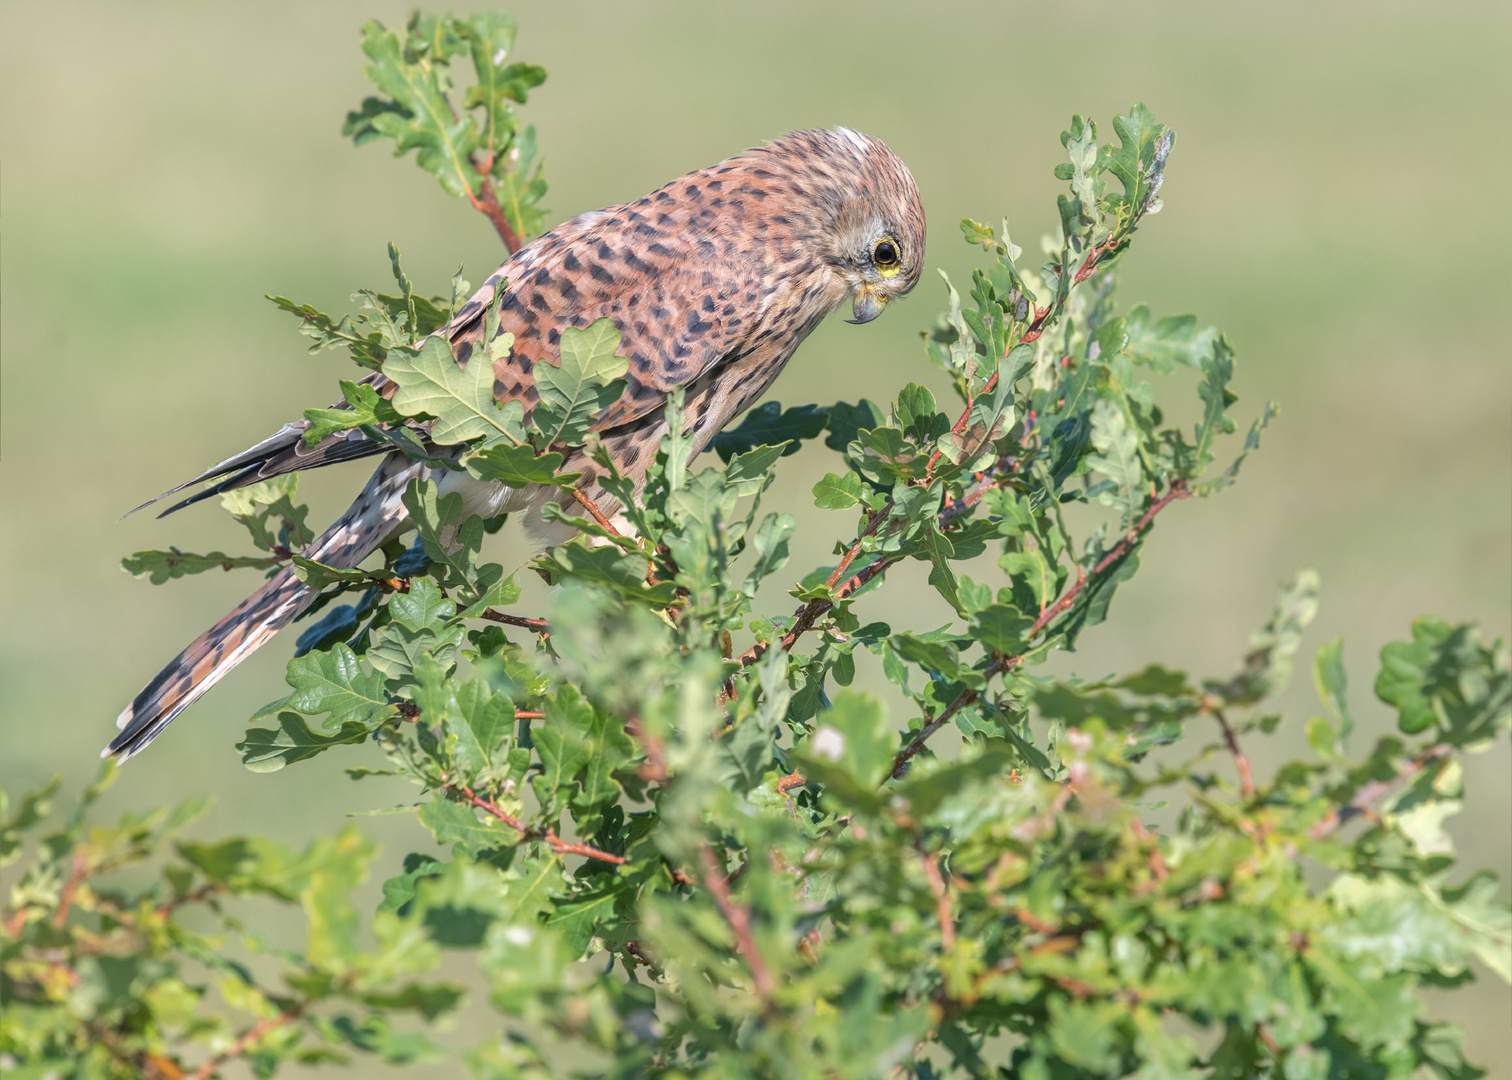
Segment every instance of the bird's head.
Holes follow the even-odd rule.
[[[837,306],[850,301],[854,323],[866,323],[877,317],[889,301],[912,290],[924,266],[926,231],[924,212],[916,184],[904,163],[881,141],[843,127],[830,130],[795,132],[765,149],[791,168],[790,177],[802,181],[788,190],[806,204],[805,240],[813,245],[827,280],[824,291]]]

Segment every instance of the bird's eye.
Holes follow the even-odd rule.
[[[896,243],[890,239],[883,239],[875,246],[873,254],[875,264],[880,268],[893,268],[899,263],[899,252]]]

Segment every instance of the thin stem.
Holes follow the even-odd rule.
[[[1332,811],[1310,831],[1313,839],[1320,839],[1336,831],[1353,818],[1370,813],[1370,805],[1393,787],[1414,775],[1429,764],[1447,757],[1453,750],[1448,743],[1439,743],[1422,751],[1403,765],[1393,777],[1387,780],[1374,780],[1362,786],[1347,806],[1337,812]]]
[[[1173,501],[1188,497],[1191,493],[1185,482],[1178,479],[1161,499],[1153,503],[1140,520],[1096,565],[1089,574],[1078,567],[1078,578],[1060,598],[1042,612],[1024,639],[1027,644],[1040,635],[1058,615],[1069,609],[1089,581],[1095,579],[1125,555],[1156,516]],[[910,760],[922,750],[929,737],[947,723],[962,709],[976,702],[981,697],[977,691],[965,689],[939,715],[929,720],[898,753],[888,774],[889,778],[900,778]],[[1022,663],[1023,654],[1013,655],[995,653],[982,673],[984,682],[1004,671],[1010,670]]]
[[[942,944],[943,951],[948,952],[953,949],[955,941],[955,933],[950,896],[936,859],[925,851],[921,841],[916,841],[915,847],[937,905],[937,915],[941,926]]]
[[[580,490],[573,486],[571,493],[576,500],[588,511],[590,515],[599,526],[616,538],[623,538],[620,533],[598,507],[596,503]]]
[[[494,803],[475,794],[468,785],[455,781],[445,781],[443,785],[445,789],[462,796],[464,800],[515,830],[526,840],[542,840],[557,854],[573,854],[595,859],[617,865],[624,865],[627,859],[601,850],[586,844],[564,841],[551,829],[533,829],[519,819],[503,810]]]
[[[1236,732],[1216,703],[1205,699],[1202,704],[1202,710],[1215,719],[1221,728],[1225,743],[1234,761],[1240,779],[1242,796],[1247,800],[1253,798],[1255,791],[1251,763],[1240,747]]]
[[[544,635],[549,634],[549,624],[546,620],[521,617],[507,614],[489,608],[480,613],[479,617],[491,621],[530,630],[536,633]]]
[[[242,1056],[267,1034],[301,1018],[307,1003],[299,1002],[275,1016],[263,1019],[254,1025],[234,1042],[231,1047],[207,1060],[190,1076],[188,1080],[208,1080],[225,1064]]]
[[[480,175],[480,196],[475,196],[469,189],[466,194],[474,208],[489,218],[508,252],[512,255],[523,245],[521,239],[510,224],[497,198],[497,194],[489,176],[493,163],[493,154],[489,151],[481,161],[476,151],[469,159]]]
[[[775,986],[752,936],[749,910],[733,900],[712,848],[707,844],[702,844],[699,851],[704,883],[735,935],[737,948],[751,973],[754,992],[764,1006],[768,1005]]]

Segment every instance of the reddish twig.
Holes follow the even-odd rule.
[[[521,239],[510,224],[497,198],[497,194],[489,177],[493,164],[493,153],[486,151],[476,151],[468,159],[478,171],[480,178],[480,196],[474,194],[470,189],[466,190],[467,197],[475,209],[487,216],[510,254],[517,252],[521,245]]]
[[[849,568],[859,551],[863,539],[888,517],[885,509],[869,516],[867,530],[848,551],[840,566],[833,572],[827,582],[831,589],[831,597],[814,599],[807,602],[795,613],[793,626],[779,640],[779,649],[789,653],[802,635],[812,629],[818,621],[838,603],[848,598],[901,559],[903,555],[893,555],[879,559],[836,586],[840,573]],[[942,527],[979,502],[988,490],[1001,486],[1003,481],[995,479],[943,508],[938,517]],[[737,660],[742,669],[759,661],[771,647],[771,642],[762,642],[745,651]],[[721,693],[720,702],[728,700],[734,695]]]
[[[549,634],[549,625],[546,620],[529,618],[502,613],[488,607],[478,617],[498,623],[526,629],[538,634],[545,635]]]
[[[264,1037],[274,1031],[300,1019],[306,1006],[306,1002],[300,1002],[273,1017],[266,1018],[253,1025],[226,1050],[208,1059],[190,1076],[188,1080],[208,1080],[225,1064],[242,1056]]]
[[[939,868],[938,862],[923,849],[922,843],[916,841],[915,847],[937,905],[937,913],[941,928],[943,951],[948,952],[953,949],[955,941],[952,907],[947,887]]]
[[[1078,579],[1055,603],[1047,607],[1036,620],[1025,638],[1026,643],[1038,637],[1058,615],[1069,609],[1088,581],[1096,578],[1124,556],[1157,515],[1174,500],[1189,497],[1190,491],[1185,482],[1177,480],[1165,495],[1152,504],[1136,525],[1128,531],[1116,546],[1100,560],[1089,574],[1078,567]],[[976,702],[980,696],[977,691],[965,689],[937,716],[929,720],[898,753],[888,774],[889,778],[898,779],[910,760],[921,750],[930,736],[962,709]],[[984,681],[1019,665],[1022,661],[1022,655],[1011,656],[999,653],[994,655],[982,673]]]
[[[516,710],[515,715],[515,719],[544,719],[544,713],[539,711]]]
[[[445,789],[462,796],[471,805],[487,813],[519,833],[523,839],[544,841],[556,854],[573,854],[595,859],[617,865],[624,865],[627,859],[601,850],[586,844],[564,841],[551,829],[534,829],[488,800],[476,795],[468,785],[454,781],[444,781]]]
[[[584,507],[599,526],[616,538],[622,538],[620,533],[598,507],[595,502],[580,490],[573,486],[571,493],[578,503]]]
[[[887,777],[896,779],[902,776],[908,764],[923,748],[929,737],[947,723],[962,709],[976,702],[980,696],[976,690],[965,689],[939,715],[929,720],[895,756]],[[992,659],[981,674],[985,681],[1021,662],[1021,657],[993,654]]]
[[[774,984],[754,940],[750,925],[750,913],[746,908],[734,902],[713,850],[708,844],[702,844],[699,850],[705,884],[735,936],[737,948],[751,973],[754,992],[764,1006],[768,1004],[774,989]]]
[[[1320,822],[1311,829],[1310,834],[1314,839],[1320,839],[1336,831],[1355,817],[1369,814],[1372,803],[1398,784],[1411,777],[1431,763],[1447,757],[1453,750],[1448,743],[1439,743],[1422,751],[1403,765],[1396,775],[1387,780],[1374,780],[1361,787],[1346,807],[1336,812],[1332,811]]]
[[[1191,492],[1185,481],[1176,480],[1160,499],[1153,503],[1137,523],[1127,532],[1121,540],[1093,569],[1089,576],[1078,566],[1077,581],[1053,604],[1046,608],[1035,622],[1026,640],[1032,640],[1058,615],[1068,610],[1087,582],[1101,574],[1126,554],[1132,545],[1162,510],[1173,501],[1189,497]]]
[[[1213,717],[1220,726],[1226,746],[1234,761],[1241,785],[1242,796],[1247,800],[1253,798],[1255,791],[1251,763],[1240,747],[1236,732],[1214,700],[1204,697],[1200,706],[1201,711]]]
[[[972,403],[968,398],[967,407],[958,418],[950,430],[950,435],[959,435],[965,430],[971,413]],[[943,454],[943,450],[937,447],[931,455],[926,464],[926,475],[932,474],[934,468]],[[991,393],[999,381],[999,372],[995,372],[989,378],[980,393]]]
[[[62,889],[58,908],[54,916],[53,927],[60,928],[64,926],[79,887],[88,875],[89,870],[88,865],[82,855],[76,853],[73,857],[69,876]]]
[[[638,715],[632,715],[625,724],[626,732],[634,738],[640,746],[646,760],[638,772],[642,779],[652,782],[662,782],[668,779],[668,774],[663,756],[661,739],[652,736],[645,731],[643,722]]]

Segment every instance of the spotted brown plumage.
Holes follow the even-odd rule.
[[[923,263],[926,224],[917,189],[906,167],[883,143],[847,129],[798,132],[681,178],[633,202],[579,215],[520,249],[493,274],[452,320],[448,333],[454,356],[464,366],[486,350],[484,313],[502,287],[498,333],[513,334],[512,348],[494,363],[494,397],[533,408],[538,399],[533,371],[540,363],[559,363],[560,332],[609,317],[623,337],[619,353],[628,363],[624,394],[595,418],[594,429],[622,472],[640,482],[666,430],[664,403],[672,388],[685,387],[685,424],[696,452],[766,390],[807,335],[829,314],[850,300],[855,323],[868,321],[917,282]],[[306,550],[309,558],[340,568],[352,568],[409,524],[400,497],[410,479],[430,477],[445,490],[461,490],[467,512],[485,515],[537,508],[548,492],[511,489],[448,471],[435,472],[394,452],[391,446],[351,431],[305,446],[306,421],[298,421],[164,495],[207,481],[211,486],[171,506],[165,514],[215,493],[286,473],[371,455],[386,457],[353,505]],[[307,606],[315,595],[285,568],[176,657],[120,714],[120,734],[103,753],[128,758],[143,749],[173,718]],[[566,467],[583,473],[582,490],[610,512],[615,503],[594,484],[594,468],[579,458]],[[381,372],[367,378],[382,393],[393,393]]]

